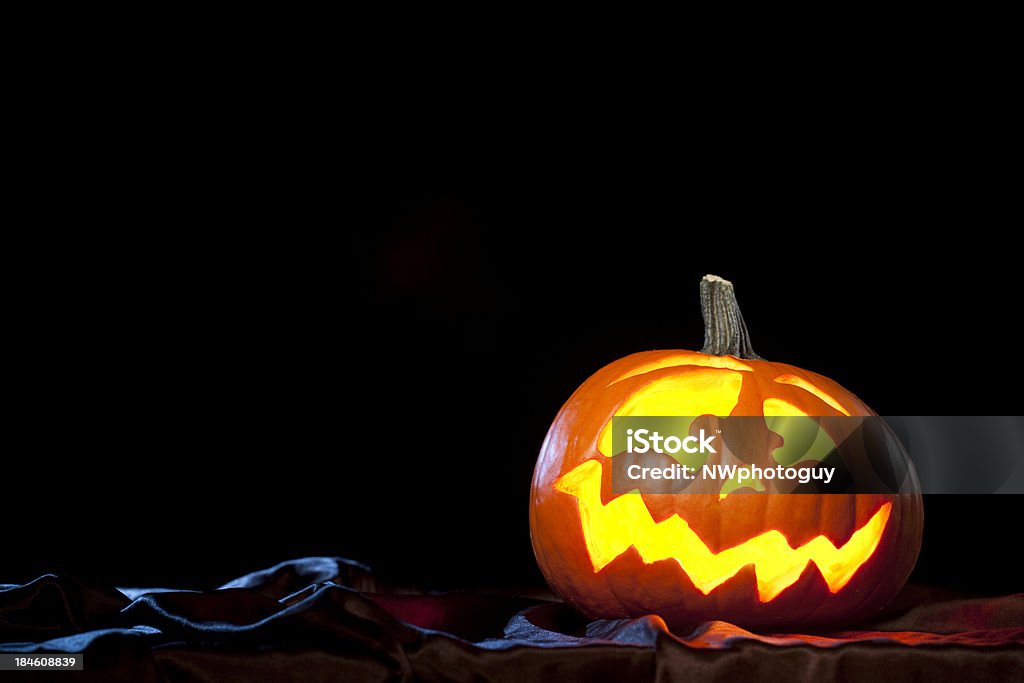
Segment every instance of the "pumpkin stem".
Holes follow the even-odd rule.
[[[754,360],[763,360],[752,348],[748,331],[736,299],[733,284],[723,278],[710,274],[703,277],[700,284],[700,293],[703,317],[705,325],[705,343],[700,353],[719,356],[730,355],[741,359]]]

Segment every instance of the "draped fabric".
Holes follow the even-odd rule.
[[[708,622],[687,633],[671,633],[656,615],[633,619],[588,621],[560,602],[498,593],[417,594],[384,585],[365,567],[345,559],[304,558],[241,577],[216,590],[118,589],[90,584],[68,576],[44,576],[24,585],[0,585],[0,653],[84,652],[84,673],[18,674],[19,679],[129,681],[576,680],[876,680],[1024,680],[1024,594],[987,598],[950,598],[910,586],[877,621],[859,630],[810,634],[788,633],[756,634],[724,622]]]

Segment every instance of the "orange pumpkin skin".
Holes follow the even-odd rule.
[[[715,554],[771,530],[781,531],[794,549],[822,534],[839,548],[887,503],[892,506],[878,545],[843,587],[833,592],[814,563],[810,561],[792,584],[765,602],[759,597],[754,565],[749,564],[706,594],[697,588],[683,567],[684,559],[663,559],[647,563],[633,545],[596,571],[583,534],[579,499],[557,488],[555,482],[588,460],[601,462],[601,501],[605,505],[617,496],[612,495],[610,459],[598,451],[600,433],[631,396],[652,383],[667,378],[734,378],[738,371],[743,384],[730,415],[763,415],[765,399],[780,399],[811,416],[875,415],[863,402],[833,381],[789,365],[669,349],[633,354],[602,368],[579,387],[558,413],[542,446],[532,482],[530,524],[533,547],[539,566],[555,592],[590,618],[617,618],[659,614],[671,628],[684,628],[709,620],[723,620],[751,628],[852,624],[882,608],[903,585],[915,564],[922,538],[923,511],[920,493],[882,494],[731,494],[722,498],[715,494],[641,495],[655,523],[677,514]]]

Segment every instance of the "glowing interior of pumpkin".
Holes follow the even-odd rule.
[[[664,416],[715,415],[728,416],[738,401],[744,378],[738,371],[713,368],[695,368],[685,374],[670,376],[651,382],[630,396],[616,411],[615,416],[642,416],[653,417]],[[598,450],[605,456],[612,457],[612,423],[610,419],[598,437]]]
[[[720,357],[685,354],[667,358],[638,367],[615,380],[612,384],[643,374],[671,367],[691,366],[686,373],[662,378],[649,383],[631,395],[615,412],[615,416],[648,416],[711,415],[728,416],[737,404],[743,384],[743,372],[753,371],[750,366],[729,356]],[[800,388],[843,415],[851,415],[832,395],[803,378],[790,374],[784,374],[773,379],[777,383]],[[803,416],[808,414],[782,398],[766,398],[763,403],[764,417],[783,416]],[[612,457],[612,422],[608,421],[598,437],[598,451],[608,457]]]
[[[577,498],[584,539],[595,574],[633,545],[646,564],[668,559],[677,561],[690,578],[696,588],[706,595],[733,576],[746,565],[754,564],[759,600],[765,602],[770,601],[799,579],[808,562],[816,563],[832,594],[841,590],[877,548],[890,516],[891,504],[886,503],[838,549],[827,537],[820,535],[798,548],[793,548],[783,533],[777,530],[768,531],[718,553],[713,552],[678,514],[655,523],[640,495],[622,495],[603,505],[601,499],[601,463],[590,459],[556,481],[556,489]]]
[[[833,594],[841,590],[877,549],[891,513],[891,504],[886,503],[839,548],[822,534],[794,549],[782,531],[771,530],[718,553],[714,553],[678,514],[655,523],[640,495],[621,495],[605,505],[601,500],[601,463],[595,459],[581,464],[555,482],[556,489],[577,498],[584,539],[595,574],[633,545],[646,564],[670,558],[678,562],[698,590],[706,595],[748,565],[754,565],[759,599],[767,603],[797,581],[809,562],[815,563]],[[744,373],[753,368],[730,357],[710,357],[697,354],[684,354],[639,367],[617,379],[614,383],[648,372],[683,365],[695,366],[686,373],[657,379],[632,394],[617,410],[615,416],[729,415],[738,402]],[[776,383],[799,387],[843,415],[850,414],[832,395],[800,377],[788,374],[775,378]],[[763,411],[772,429],[772,418],[800,417],[808,414],[783,398],[768,398],[763,401]],[[598,437],[598,451],[612,458],[612,425],[610,420]],[[810,450],[828,452],[829,443]],[[721,497],[730,493],[724,488]]]
[[[777,377],[773,380],[777,383],[795,386],[813,395],[823,402],[842,414],[849,416],[850,414],[832,395],[803,378],[790,374],[785,374]]]

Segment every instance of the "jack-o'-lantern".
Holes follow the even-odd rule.
[[[669,350],[635,353],[602,368],[579,387],[558,413],[542,446],[532,482],[530,526],[534,550],[541,569],[553,589],[569,603],[591,618],[612,618],[659,614],[670,626],[683,627],[707,620],[724,620],[748,627],[850,624],[873,613],[886,604],[908,578],[920,549],[923,522],[922,501],[912,465],[901,451],[904,478],[897,491],[874,493],[789,493],[718,490],[701,493],[658,494],[614,493],[612,483],[611,419],[628,415],[761,416],[768,425],[775,416],[848,417],[876,415],[860,399],[830,379],[793,366],[767,361],[754,354],[731,282],[709,275],[700,283],[705,325],[705,346],[700,352]]]

